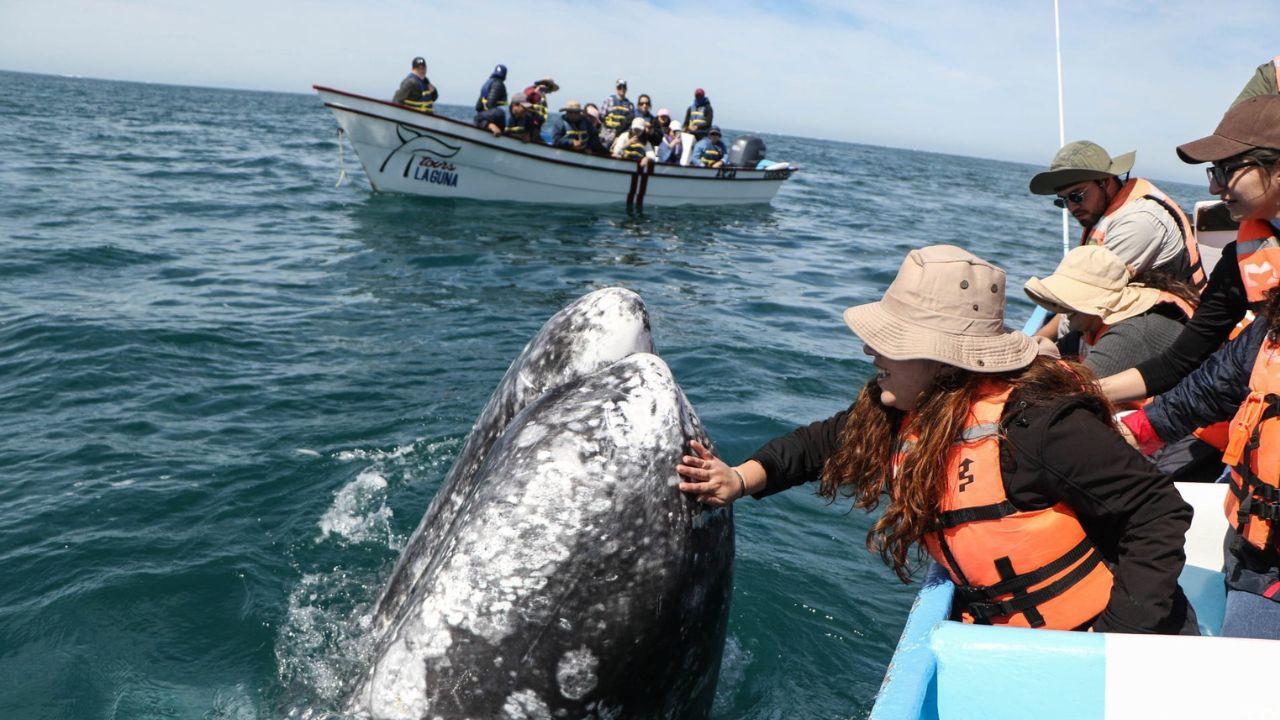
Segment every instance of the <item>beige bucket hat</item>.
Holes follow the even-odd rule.
[[[895,360],[930,359],[975,372],[1000,372],[1018,369],[1029,365],[1038,353],[1038,345],[1031,337],[1004,328],[1005,272],[957,246],[937,245],[911,251],[903,262],[894,280],[880,301],[848,308],[844,313],[845,322],[865,343],[884,356]]]
[[[1031,193],[1039,195],[1054,195],[1062,188],[1087,180],[1092,180],[1125,174],[1131,170],[1136,158],[1136,150],[1113,158],[1100,146],[1090,141],[1082,140],[1065,144],[1055,155],[1048,170],[1037,174],[1031,179],[1029,187]]]
[[[1159,303],[1161,294],[1159,290],[1130,283],[1131,276],[1124,261],[1105,247],[1092,245],[1074,248],[1063,259],[1052,275],[1042,279],[1032,277],[1024,286],[1025,293],[1036,303],[1055,313],[1067,314],[1075,312],[1099,316],[1104,323],[1110,325],[1141,315]]]

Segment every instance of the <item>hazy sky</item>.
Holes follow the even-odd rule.
[[[551,100],[603,101],[618,76],[629,79],[632,98],[644,91],[682,116],[695,87],[706,87],[723,126],[1045,164],[1059,145],[1052,0],[909,0],[677,2],[673,0],[556,0],[467,2],[235,0],[199,3],[165,0],[0,0],[0,69],[179,84],[305,92],[315,83],[389,99],[416,54],[425,56],[442,102],[470,105],[495,62],[510,67],[509,87],[551,74],[563,87]],[[1067,140],[1091,138],[1115,155],[1136,148],[1139,175],[1199,183],[1204,171],[1178,162],[1173,146],[1209,133],[1256,66],[1279,53],[1280,0],[1061,0]]]

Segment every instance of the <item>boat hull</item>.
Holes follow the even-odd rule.
[[[332,111],[376,190],[444,198],[564,204],[599,205],[622,203],[634,206],[711,205],[769,203],[795,169],[784,163],[766,170],[738,168],[719,169],[653,165],[643,168],[634,162],[595,156],[502,137],[449,118],[419,112],[391,103],[318,86],[314,87]]]

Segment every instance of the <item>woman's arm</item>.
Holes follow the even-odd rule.
[[[695,494],[698,501],[717,506],[729,504],[747,495],[760,498],[819,478],[828,457],[839,447],[840,432],[849,413],[847,409],[825,420],[815,422],[769,441],[748,460],[737,466],[730,466],[696,441],[691,443],[692,455],[685,455],[676,469],[686,480],[679,485],[680,490]]]

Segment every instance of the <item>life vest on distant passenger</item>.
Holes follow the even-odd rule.
[[[1082,333],[1080,340],[1080,361],[1083,362],[1091,348],[1096,346],[1101,337],[1109,331],[1112,326],[1103,324],[1099,329],[1091,333]],[[1171,304],[1177,307],[1184,315],[1187,320],[1194,314],[1195,310],[1191,305],[1181,298],[1170,293],[1161,291],[1155,305],[1166,304]]]
[[[623,149],[620,158],[626,160],[640,160],[646,156],[646,145],[643,137],[639,138],[633,137]]]
[[[1229,425],[1229,442],[1222,458],[1231,468],[1231,481],[1224,505],[1228,521],[1237,532],[1241,540],[1261,549],[1278,547],[1272,532],[1274,524],[1280,519],[1280,394],[1280,346],[1268,339],[1262,343],[1249,380],[1249,394],[1241,404]]]
[[[947,483],[939,519],[941,530],[924,537],[925,547],[936,562],[946,569],[955,585],[963,622],[1067,630],[1080,628],[1091,622],[1108,605],[1114,576],[1072,510],[1062,502],[1043,510],[1019,511],[1007,499],[1000,467],[1000,419],[1012,388],[1008,383],[985,381],[966,424],[947,461]],[[914,438],[906,440],[904,453],[909,453]],[[905,454],[894,463],[896,473]]]
[[[709,122],[706,116],[706,109],[710,104],[699,105],[695,104],[688,107],[688,119],[687,126],[684,128],[684,132],[695,134],[705,131],[709,126]]]
[[[1252,304],[1265,300],[1266,292],[1280,284],[1280,243],[1277,239],[1275,230],[1269,222],[1261,220],[1245,220],[1240,223],[1236,238],[1237,258],[1248,301]]]
[[[619,100],[615,100],[606,113],[603,119],[603,123],[605,127],[616,130],[620,129],[629,124],[633,111],[633,107],[630,101],[626,99]]]
[[[506,92],[504,82],[500,85],[501,91],[495,99],[491,102],[489,97],[494,82],[497,78],[489,77],[482,86],[479,98],[476,103],[475,108],[476,112],[481,112],[506,105]],[[501,79],[496,82],[502,83]]]
[[[565,131],[563,136],[571,142],[579,141],[585,144],[589,141],[589,131],[585,126],[581,129],[575,127],[566,120],[564,123]]]
[[[1177,278],[1191,284],[1198,293],[1203,289],[1206,279],[1198,248],[1191,225],[1182,210],[1174,201],[1148,181],[1142,178],[1131,178],[1122,187],[1105,210],[1103,215],[1093,227],[1083,230],[1080,245],[1105,245],[1105,237],[1107,229],[1114,215],[1121,207],[1141,199],[1149,199],[1158,203],[1173,217],[1181,232],[1187,257],[1187,276]]]
[[[505,121],[504,134],[510,137],[521,136],[527,136],[529,133],[532,117],[527,107],[524,114],[518,117],[509,108],[504,108],[504,117]]]
[[[710,167],[716,162],[724,159],[725,153],[725,148],[723,144],[719,143],[708,143],[706,147],[704,148],[700,159],[703,166]]]
[[[419,78],[415,73],[410,73],[409,77],[413,78],[418,84],[418,99],[414,100],[408,99],[404,100],[402,104],[425,113],[433,113],[435,99],[428,99],[428,94],[430,86],[429,81],[424,78]]]

